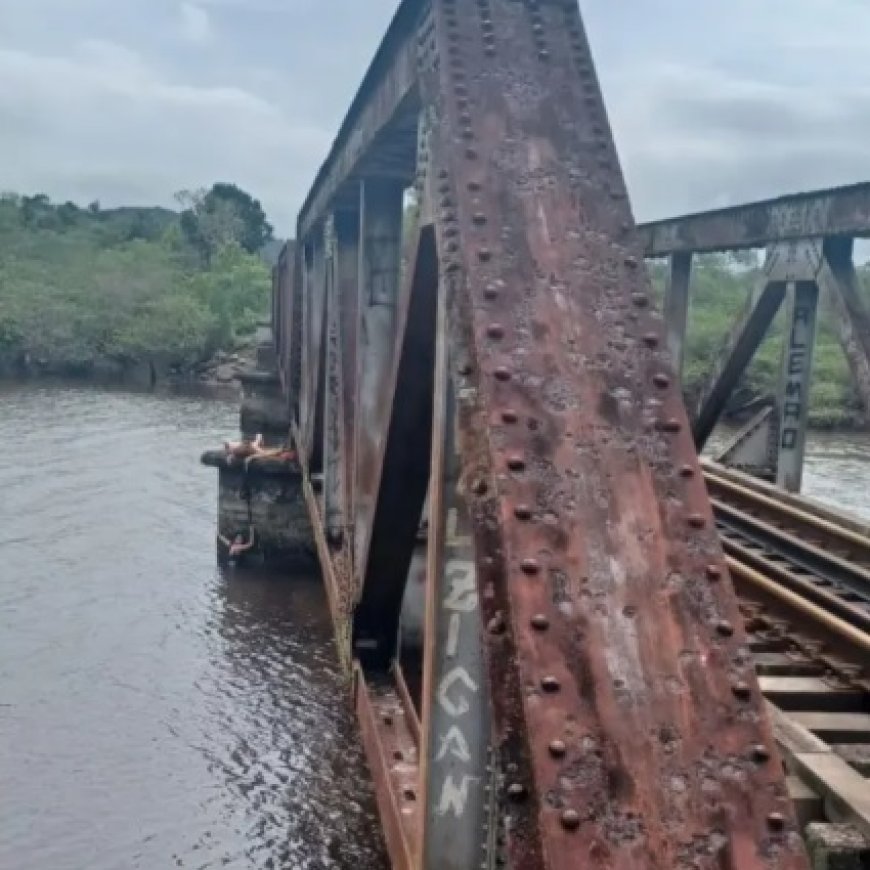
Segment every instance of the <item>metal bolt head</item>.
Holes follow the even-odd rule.
[[[756,762],[763,763],[769,760],[771,756],[770,751],[766,745],[761,743],[753,745],[751,752],[751,756]]]
[[[659,344],[660,340],[658,335],[654,333],[646,333],[643,337],[643,341],[646,346],[650,348],[656,348]]]
[[[518,454],[513,454],[507,457],[507,466],[511,471],[518,472],[524,470],[526,465],[524,458]]]
[[[539,631],[543,631],[547,630],[550,624],[549,618],[544,613],[540,613],[534,615],[530,620],[532,627]]]
[[[773,830],[782,830],[786,824],[786,817],[780,812],[775,812],[768,813],[767,820],[768,826]]]
[[[554,676],[548,675],[541,678],[541,686],[544,691],[552,693],[559,691],[560,687],[560,681]]]
[[[505,382],[511,379],[511,370],[504,366],[500,366],[495,369],[493,373],[495,378],[500,381]]]
[[[567,749],[565,742],[559,739],[554,739],[549,743],[548,748],[550,755],[555,758],[561,758],[565,756]]]
[[[737,698],[743,700],[751,698],[752,693],[751,688],[746,682],[739,681],[732,684],[731,689],[733,695]]]
[[[632,302],[636,307],[643,308],[647,306],[649,302],[649,299],[647,295],[642,293],[633,293],[631,299],[632,297]]]
[[[519,801],[525,798],[527,793],[525,786],[520,783],[514,782],[509,785],[507,791],[509,797],[514,801]]]
[[[706,520],[702,514],[694,513],[688,516],[687,521],[688,525],[692,528],[697,529],[705,528]]]
[[[560,822],[563,828],[572,831],[577,829],[580,824],[580,818],[579,814],[576,810],[568,808],[568,809],[563,810],[560,816]]]
[[[504,619],[501,614],[497,614],[490,619],[487,626],[488,633],[495,635],[502,634],[506,628]]]
[[[670,384],[670,380],[669,376],[663,373],[658,373],[653,376],[653,381],[654,385],[662,389],[667,388]]]
[[[535,558],[527,558],[522,560],[520,567],[523,572],[528,575],[534,575],[540,572],[540,564]]]
[[[734,627],[728,620],[720,620],[715,627],[718,634],[724,637],[731,637],[734,633]]]
[[[532,511],[531,507],[525,504],[519,504],[514,507],[514,515],[517,519],[525,521],[530,520],[532,516]]]
[[[507,424],[515,424],[518,420],[518,416],[517,412],[511,409],[507,409],[501,412],[501,417],[502,421]]]
[[[705,571],[708,580],[713,581],[718,581],[722,575],[722,570],[720,566],[712,563],[706,566]]]
[[[487,334],[489,338],[496,340],[503,338],[504,334],[504,327],[498,323],[492,323],[487,328]]]

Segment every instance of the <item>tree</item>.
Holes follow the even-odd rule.
[[[208,264],[221,248],[232,243],[237,244],[250,254],[258,253],[272,237],[273,227],[268,223],[260,202],[233,184],[217,183],[210,190],[182,191],[176,195],[176,200],[182,205],[181,228],[187,240],[200,254],[204,263]]]

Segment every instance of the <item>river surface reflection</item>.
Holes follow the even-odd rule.
[[[0,385],[0,443],[21,446],[0,454],[0,867],[7,870],[121,870],[125,868],[349,868],[375,870],[386,866],[369,779],[333,650],[326,601],[316,578],[219,571],[214,558],[216,475],[198,465],[198,455],[237,428],[237,403],[65,387]],[[870,453],[866,436],[815,436],[807,463],[806,492],[870,520]]]
[[[237,430],[237,403],[62,387],[0,387],[0,441],[22,447],[0,455],[0,865],[5,870],[120,870],[124,868],[385,868],[371,787],[332,645],[326,602],[317,579],[219,570],[214,563],[216,473],[198,465],[199,452]]]

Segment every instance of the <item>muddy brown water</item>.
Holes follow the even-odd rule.
[[[316,578],[217,569],[214,546],[216,474],[198,465],[199,453],[237,430],[236,401],[160,396],[61,386],[0,386],[0,443],[21,447],[0,453],[0,866],[5,870],[162,870],[166,868],[260,868],[377,870],[386,866],[374,799],[334,650],[324,594]],[[870,519],[870,448],[862,436],[814,437],[805,475],[807,493]]]
[[[0,443],[22,447],[0,454],[0,867],[4,870],[163,870],[167,868],[386,868],[372,791],[333,648],[325,598],[316,578],[219,571],[214,560],[216,473],[197,464],[200,452],[237,430],[237,403],[84,389],[0,386]]]

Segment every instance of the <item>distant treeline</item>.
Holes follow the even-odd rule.
[[[691,300],[685,353],[684,384],[690,398],[696,395],[717,359],[730,326],[743,306],[750,289],[761,279],[760,263],[753,253],[739,255],[711,254],[697,256],[693,261]],[[818,427],[848,427],[862,420],[863,414],[859,400],[853,388],[851,375],[829,312],[822,301],[813,364],[810,412],[811,423]],[[783,315],[781,311],[731,401],[731,410],[774,394],[779,379],[783,330]],[[661,296],[666,280],[666,266],[662,263],[652,263],[651,270],[654,285]],[[865,299],[870,306],[870,269],[865,265],[859,269]]]
[[[84,375],[108,368],[122,369],[144,363],[158,370],[184,369],[242,341],[269,310],[270,271],[260,252],[272,239],[272,231],[258,202],[233,185],[218,184],[208,191],[179,193],[180,212],[157,208],[120,208],[103,210],[96,201],[84,209],[71,202],[54,203],[46,196],[0,195],[0,370]]]

